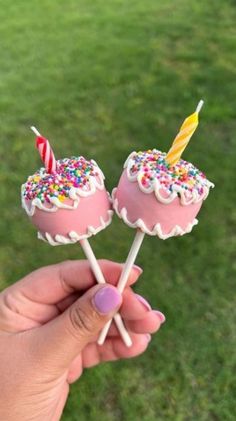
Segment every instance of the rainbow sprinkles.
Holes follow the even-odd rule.
[[[156,149],[146,151],[132,152],[126,161],[124,167],[127,168],[127,176],[130,181],[138,181],[139,187],[144,193],[150,193],[155,192],[158,199],[161,201],[168,203],[178,196],[181,200],[182,204],[197,202],[206,198],[209,192],[209,188],[215,186],[209,181],[208,181],[204,173],[199,170],[192,164],[182,159],[179,160],[178,163],[172,166],[166,161],[166,154]]]
[[[104,175],[94,160],[86,160],[81,156],[79,157],[65,158],[57,161],[57,172],[50,174],[46,172],[45,168],[42,168],[33,175],[29,176],[26,182],[22,187],[22,201],[24,206],[29,201],[31,201],[33,206],[44,208],[44,210],[55,210],[59,207],[71,208],[71,204],[68,204],[68,199],[72,199],[74,202],[73,207],[75,207],[78,201],[79,196],[85,197],[93,194],[96,189],[104,190]],[[23,207],[29,211],[28,205]]]

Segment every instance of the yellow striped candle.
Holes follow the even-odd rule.
[[[166,156],[166,160],[168,164],[172,166],[176,164],[179,160],[180,159],[183,152],[190,140],[198,125],[198,115],[204,103],[202,99],[198,104],[198,105],[195,112],[185,119],[169,151]]]

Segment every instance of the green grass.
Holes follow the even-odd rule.
[[[101,419],[105,421],[163,421],[167,420],[182,421],[226,421],[235,419],[235,334],[236,314],[234,297],[236,272],[235,255],[236,240],[235,225],[236,220],[235,165],[236,160],[235,115],[236,86],[235,81],[235,3],[231,0],[167,0],[163,1],[147,0],[75,0],[7,1],[0,0],[0,124],[0,179],[1,183],[0,254],[0,283],[3,288],[34,268],[69,258],[83,258],[79,246],[51,248],[36,239],[36,234],[20,207],[20,185],[40,164],[29,127],[33,123],[50,139],[58,157],[80,154],[96,159],[105,172],[109,190],[117,183],[123,163],[130,151],[154,147],[167,151],[183,119],[192,112],[200,98],[206,99],[199,127],[184,156],[203,170],[216,185],[200,214],[200,222],[190,235],[165,241],[154,238],[146,238],[137,262],[144,267],[144,274],[136,289],[150,300],[153,307],[161,310],[166,314],[167,322],[153,339],[146,354],[135,360],[104,365],[86,372],[80,382],[73,386],[63,420],[68,421],[89,421]],[[134,232],[115,217],[113,225],[90,241],[98,256],[123,261],[127,254]]]

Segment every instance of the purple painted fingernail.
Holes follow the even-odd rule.
[[[153,310],[154,313],[159,317],[161,324],[165,322],[166,319],[163,313],[157,310]]]
[[[150,334],[146,334],[147,339],[148,343],[150,342],[152,338]]]
[[[150,305],[146,300],[145,298],[138,294],[135,294],[135,295],[139,302],[141,302],[147,310],[151,310],[151,306]]]
[[[138,273],[139,274],[141,275],[143,273],[143,269],[137,265],[133,265],[133,267]]]
[[[93,298],[94,305],[96,309],[99,313],[106,314],[114,310],[121,304],[122,300],[121,294],[118,291],[115,287],[110,286],[106,286],[98,290]]]

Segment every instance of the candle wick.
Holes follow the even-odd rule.
[[[198,113],[199,113],[204,103],[203,99],[202,101],[201,99],[198,104],[195,112]]]
[[[33,126],[31,126],[30,129],[34,132],[36,136],[40,136],[41,138],[41,135],[37,129]]]

